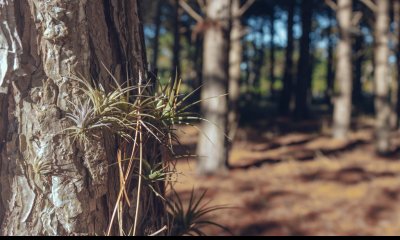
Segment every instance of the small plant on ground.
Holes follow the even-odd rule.
[[[172,220],[172,226],[169,234],[173,236],[180,236],[184,235],[195,236],[195,235],[202,236],[206,236],[202,229],[205,226],[214,226],[220,228],[226,232],[231,233],[229,229],[215,222],[208,219],[207,216],[210,213],[220,210],[226,209],[226,206],[208,206],[209,202],[203,203],[207,191],[203,191],[201,195],[197,196],[194,190],[192,190],[189,202],[186,209],[179,195],[174,191],[171,199],[167,203],[167,207]]]

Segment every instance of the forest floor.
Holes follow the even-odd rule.
[[[400,235],[400,152],[396,149],[400,148],[400,132],[393,132],[393,143],[395,148],[392,156],[383,158],[375,155],[373,141],[373,121],[367,117],[358,119],[354,126],[354,130],[347,141],[335,141],[330,138],[328,124],[323,118],[297,123],[288,122],[284,119],[277,119],[273,121],[255,123],[251,126],[239,129],[229,160],[232,169],[224,175],[213,177],[197,177],[195,171],[196,163],[194,159],[180,161],[177,165],[177,170],[183,173],[175,187],[178,192],[187,202],[193,187],[198,191],[207,189],[206,199],[211,200],[210,205],[226,205],[232,208],[218,211],[210,215],[212,220],[228,227],[236,235],[396,235]],[[198,132],[194,128],[180,127],[179,133],[182,144],[191,151],[195,150]],[[207,227],[203,230],[208,234],[217,235],[227,235],[227,233],[213,227]]]

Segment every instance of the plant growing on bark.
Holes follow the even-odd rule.
[[[79,84],[78,90],[83,93],[83,99],[78,99],[75,103],[71,102],[72,110],[67,116],[74,125],[63,130],[80,144],[99,138],[99,133],[115,135],[120,141],[115,164],[118,168],[120,185],[115,205],[106,234],[110,235],[116,219],[120,235],[136,235],[139,224],[144,222],[140,217],[138,211],[136,210],[132,226],[128,231],[124,230],[124,224],[121,216],[132,207],[139,209],[141,202],[150,197],[142,194],[153,193],[155,197],[160,199],[164,205],[172,207],[169,215],[172,216],[171,226],[166,226],[164,230],[171,228],[168,232],[176,234],[185,234],[185,228],[188,234],[195,232],[200,233],[197,225],[216,224],[212,222],[198,220],[204,215],[219,208],[198,208],[204,194],[197,200],[192,196],[188,213],[193,212],[195,227],[179,226],[185,223],[177,219],[183,220],[180,212],[172,210],[180,205],[165,199],[165,189],[168,184],[174,193],[172,183],[176,181],[178,175],[171,160],[175,157],[173,147],[178,142],[174,130],[176,124],[182,124],[193,125],[192,121],[205,120],[186,110],[200,102],[185,103],[194,92],[182,97],[180,93],[181,80],[169,81],[165,86],[160,86],[156,94],[147,94],[151,84],[145,83],[139,78],[139,86],[123,86],[112,76],[116,85],[114,90],[108,92],[100,85],[93,85],[86,79],[71,75],[71,79],[76,80]],[[142,146],[149,141],[155,141],[164,146],[159,151],[163,159],[161,163],[156,163],[145,157]],[[134,175],[137,183],[136,199],[131,199],[128,189]],[[145,216],[151,218],[156,218],[161,216]],[[179,232],[172,229],[181,229]]]

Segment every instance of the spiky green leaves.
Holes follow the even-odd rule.
[[[196,235],[201,236],[207,235],[202,231],[202,227],[207,226],[215,226],[224,230],[230,233],[229,229],[219,224],[214,222],[207,219],[207,215],[213,212],[220,210],[227,209],[227,206],[213,206],[209,207],[207,202],[204,204],[204,198],[206,194],[205,190],[200,196],[196,196],[193,188],[191,193],[189,203],[186,209],[185,208],[179,195],[174,191],[174,195],[173,195],[171,200],[167,201],[168,209],[172,219],[172,225],[170,228],[170,235],[175,236],[189,235],[192,236]]]
[[[77,102],[69,102],[72,110],[69,114],[68,112],[66,117],[72,121],[73,125],[65,130],[75,140],[79,140],[80,142],[84,142],[91,138],[95,138],[100,131],[105,129],[114,133],[125,139],[131,139],[130,132],[134,129],[135,121],[129,116],[128,111],[133,108],[133,104],[129,103],[127,96],[130,91],[134,90],[134,87],[129,87],[123,88],[118,85],[116,89],[108,93],[104,89],[101,85],[93,87],[87,80],[73,76],[72,75],[71,79],[79,82],[82,85],[78,88],[83,94],[84,100],[78,99]]]
[[[185,101],[193,94],[193,92],[184,97],[179,94],[181,82],[181,80],[170,81],[165,85],[160,87],[159,91],[153,95],[144,95],[141,90],[141,94],[134,93],[140,86],[129,86],[125,87],[119,84],[115,81],[116,86],[114,90],[106,92],[101,85],[93,85],[87,80],[81,77],[73,76],[69,78],[80,83],[79,91],[83,93],[82,100],[77,100],[77,102],[70,102],[71,108],[71,112],[66,115],[72,121],[73,125],[65,130],[75,140],[82,142],[86,141],[90,138],[96,138],[101,130],[106,130],[111,132],[128,141],[132,141],[132,133],[136,131],[138,124],[149,135],[165,146],[173,152],[173,144],[176,140],[173,129],[175,124],[190,124],[195,121],[202,120],[198,115],[187,111],[192,106],[198,102],[184,106]],[[145,89],[150,85],[146,85],[141,87]]]

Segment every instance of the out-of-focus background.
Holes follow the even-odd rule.
[[[213,220],[228,227],[236,235],[400,235],[400,135],[398,130],[400,107],[400,0],[230,0],[142,0],[141,5],[148,59],[152,70],[163,83],[176,78],[182,78],[181,92],[190,95],[190,102],[200,102],[190,109],[208,120],[176,127],[181,144],[177,148],[182,155],[197,155],[178,161],[177,170],[183,173],[174,186],[184,200],[188,201],[192,189],[207,189],[206,199],[217,205],[227,205],[231,208],[212,213]],[[209,234],[226,235],[221,229],[208,226],[204,231]]]

